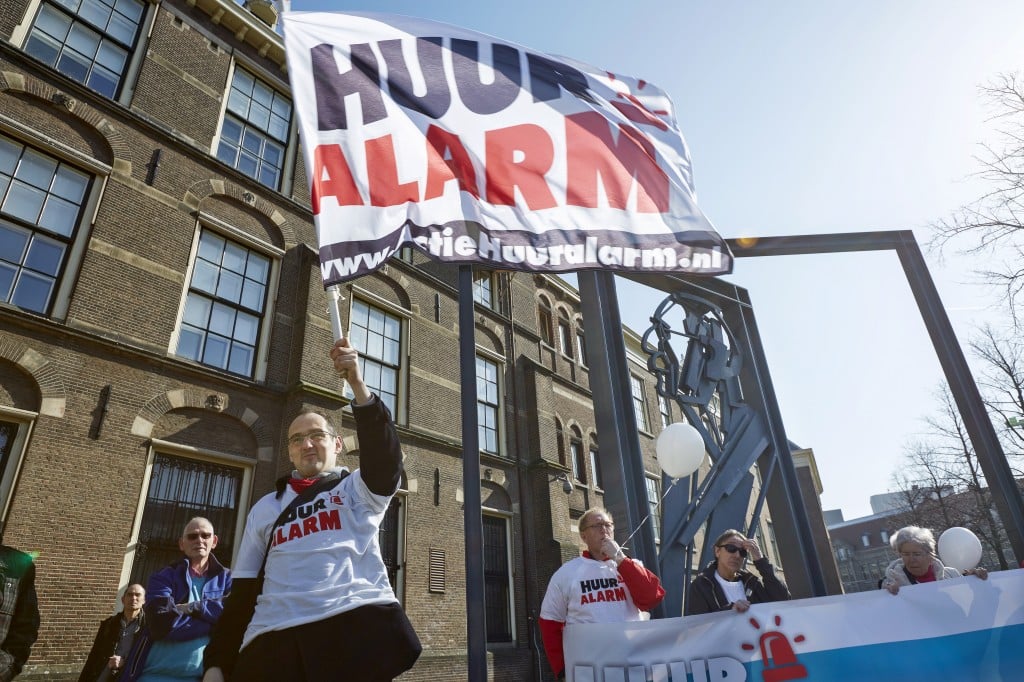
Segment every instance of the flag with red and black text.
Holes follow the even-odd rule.
[[[731,272],[733,256],[696,203],[689,153],[676,122],[669,96],[650,83],[537,52],[479,33],[435,22],[391,15],[290,12],[283,15],[286,54],[317,229],[324,283],[329,286],[373,271],[404,246],[413,246],[435,259],[496,269],[559,272],[596,268],[618,270],[717,275]]]

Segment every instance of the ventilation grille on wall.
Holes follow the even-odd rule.
[[[429,548],[428,591],[434,593],[444,593],[446,581],[445,553],[443,549]]]

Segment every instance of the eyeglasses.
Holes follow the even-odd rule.
[[[296,434],[289,437],[287,443],[291,446],[302,446],[308,438],[313,441],[322,443],[336,436],[331,432],[320,430],[315,430],[304,434]]]
[[[919,559],[925,557],[930,554],[926,552],[917,551],[912,552],[900,552],[900,556],[905,559],[911,559],[909,558]]]
[[[209,539],[213,536],[213,532],[192,532],[184,535],[187,540],[194,541],[200,538],[204,539]]]
[[[611,530],[614,529],[614,523],[610,522],[603,522],[601,523],[597,523],[591,524],[585,527],[584,526],[584,530],[595,528],[599,528],[607,530]]]
[[[730,553],[739,553],[741,557],[746,558],[748,554],[747,550],[739,546],[729,543],[717,546],[724,549]]]

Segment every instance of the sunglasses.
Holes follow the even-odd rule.
[[[722,545],[718,545],[719,547],[724,549],[730,553],[739,553],[741,557],[746,558],[748,554],[747,550],[739,546],[729,543]]]
[[[204,539],[208,539],[212,537],[213,533],[209,532],[192,532],[185,535],[186,539],[190,541],[194,541],[200,538]]]

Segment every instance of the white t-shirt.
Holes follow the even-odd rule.
[[[741,600],[747,600],[748,598],[745,592],[744,584],[741,580],[731,581],[726,580],[716,571],[714,575],[717,581],[722,588],[728,603],[734,603]]]
[[[552,576],[542,603],[540,615],[543,619],[568,623],[604,623],[642,620],[641,612],[636,606],[613,560],[600,561],[580,556],[562,565]]]
[[[263,589],[242,643],[243,648],[262,633],[322,620],[365,605],[398,602],[389,582],[378,543],[378,532],[391,498],[374,494],[369,490],[357,470],[334,486],[293,511],[291,520],[278,527],[266,564]],[[249,513],[242,542],[232,570],[233,579],[257,577],[269,539],[269,529],[281,512],[298,495],[288,486],[279,499],[273,492],[260,499]]]

